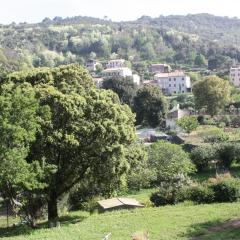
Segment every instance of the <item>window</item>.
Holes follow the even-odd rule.
[[[169,81],[171,81],[171,78],[169,78]]]
[[[181,92],[184,93],[184,91]]]
[[[176,84],[174,84],[174,87],[176,87]]]
[[[169,87],[171,87],[171,84],[169,84]]]
[[[174,78],[174,81],[176,81],[176,78]]]
[[[184,80],[184,77],[181,79]]]
[[[182,84],[183,88],[185,84],[183,82]]]

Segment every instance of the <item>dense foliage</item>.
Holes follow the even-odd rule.
[[[240,24],[240,20],[236,18],[218,17],[207,14],[196,14],[198,15],[176,16],[161,16],[154,18],[144,16],[135,21],[127,22],[113,22],[109,20],[104,20],[86,17],[76,17],[63,19],[58,16],[52,20],[48,18],[37,24],[29,24],[25,23],[17,24],[13,23],[9,25],[0,25],[0,63],[10,69],[23,69],[27,67],[49,66],[50,67],[62,64],[66,64],[75,62],[82,63],[88,58],[95,58],[104,59],[118,55],[118,56],[134,62],[149,61],[162,61],[174,64],[184,64],[189,66],[204,67],[208,65],[209,69],[221,69],[226,70],[232,65],[234,61],[239,62],[240,60],[239,38],[240,34],[239,28]]]
[[[160,141],[151,145],[149,149],[149,159],[152,169],[155,169],[157,177],[156,181],[156,185],[160,186],[165,183],[170,184],[170,186],[172,182],[173,185],[177,184],[183,184],[187,178],[188,174],[194,171],[194,169],[192,164],[187,153],[183,150],[181,146],[174,144],[172,144],[166,141]]]
[[[195,83],[193,87],[193,91],[196,107],[197,109],[202,110],[200,109],[205,109],[207,113],[213,116],[220,112],[230,101],[230,86],[228,82],[216,76],[209,76]]]
[[[126,104],[127,104],[130,106],[132,106],[133,102],[133,98],[135,97],[137,89],[137,85],[134,83],[132,78],[130,77],[123,78],[119,77],[117,78],[113,78],[107,79],[103,82],[103,86],[101,86],[105,89],[108,89],[114,91],[118,95],[121,102],[121,103]]]
[[[137,91],[137,93],[134,99],[133,107],[136,114],[136,120],[137,124],[140,124],[149,126],[153,127],[162,126],[165,120],[168,108],[168,105],[166,100],[159,87],[151,85],[145,85]]]
[[[188,134],[197,129],[198,125],[198,122],[196,117],[194,116],[185,116],[183,117],[177,121],[178,126],[180,126],[183,130],[187,132]]]
[[[128,106],[120,104],[119,98],[112,91],[98,90],[85,70],[77,65],[69,65],[51,69],[46,68],[23,72],[18,72],[8,75],[7,82],[14,82],[16,86],[24,85],[27,91],[27,85],[33,93],[29,92],[29,99],[16,95],[16,99],[9,93],[6,102],[3,94],[3,119],[0,126],[6,134],[1,136],[6,143],[6,155],[9,147],[12,151],[11,143],[18,148],[14,149],[15,157],[20,154],[19,159],[24,172],[28,170],[33,176],[29,180],[34,181],[35,172],[41,166],[52,167],[51,173],[45,176],[46,170],[38,178],[32,190],[31,186],[25,190],[22,185],[18,185],[28,200],[38,199],[34,209],[36,211],[48,204],[48,220],[55,222],[58,217],[58,210],[57,205],[59,198],[77,184],[89,179],[100,187],[105,186],[101,189],[106,195],[118,190],[125,178],[125,174],[129,167],[129,147],[135,139],[134,116]],[[23,177],[24,185],[28,184],[28,175],[21,172],[16,168],[12,168],[12,175],[8,174],[10,179],[17,174]],[[33,96],[34,93],[39,104],[37,119],[35,112]],[[7,168],[0,168],[3,172],[1,183],[7,180],[3,178]],[[46,185],[37,186],[41,179],[45,181]],[[25,170],[25,166],[32,166],[36,162],[36,167]],[[17,143],[10,141],[13,137],[17,139]],[[21,206],[29,205],[25,202],[20,202]],[[14,195],[17,200],[21,200],[17,194]],[[9,192],[6,197],[12,197]],[[31,210],[28,215],[35,213]],[[16,101],[12,103],[11,97]],[[12,134],[4,128],[11,130]],[[9,180],[7,184],[13,185]],[[9,121],[12,125],[6,125]],[[9,159],[13,159],[9,153]],[[7,163],[12,163],[6,159]]]

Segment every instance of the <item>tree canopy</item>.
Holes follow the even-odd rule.
[[[195,83],[193,87],[193,92],[196,106],[199,110],[203,108],[205,108],[207,112],[208,113],[212,116],[215,115],[225,108],[225,106],[229,103],[230,99],[230,86],[228,82],[216,76],[209,76]]]
[[[164,122],[168,108],[168,105],[166,100],[159,87],[151,85],[146,85],[139,89],[135,98],[134,99],[134,111],[136,112],[136,116],[137,124],[143,124],[148,125],[152,127],[160,126]]]
[[[35,208],[38,209],[48,203],[48,216],[49,220],[55,222],[58,217],[57,203],[59,198],[76,184],[87,179],[91,176],[97,184],[105,183],[105,188],[108,194],[119,188],[124,175],[129,167],[128,148],[135,138],[134,115],[127,105],[121,105],[118,97],[112,92],[104,90],[97,90],[88,73],[84,69],[76,65],[71,65],[50,69],[46,68],[11,74],[7,77],[9,82],[14,82],[17,87],[23,84],[31,85],[39,105],[37,121],[37,127],[36,134],[32,133],[32,141],[29,145],[29,151],[22,157],[22,161],[32,165],[33,162],[42,163],[53,168],[50,174],[44,177],[46,184],[38,193],[35,192],[34,198],[38,200],[42,199]],[[28,199],[32,199],[33,194],[30,188],[28,191],[29,197]]]
[[[181,181],[181,178],[186,176],[194,170],[193,166],[191,162],[187,153],[183,151],[183,149],[178,145],[170,143],[166,141],[159,141],[159,142],[152,144],[149,149],[149,159],[152,169],[155,169],[157,177],[157,185],[161,187],[161,183],[168,183],[173,182],[172,183],[176,182]]]
[[[130,77],[123,78],[121,77],[117,77],[119,78],[114,78],[106,79],[103,83],[103,88],[105,89],[109,89],[113,91],[118,95],[121,102],[121,103],[128,104],[130,107],[133,103],[133,99],[136,94],[137,89],[137,85],[134,83],[132,78]]]
[[[177,124],[184,130],[189,134],[194,130],[196,130],[198,126],[198,122],[196,117],[194,116],[185,116],[183,117],[177,121]]]

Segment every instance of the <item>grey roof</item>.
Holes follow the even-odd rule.
[[[118,198],[114,198],[103,200],[98,201],[98,204],[104,209],[109,209],[122,206],[129,206],[138,207],[142,207],[144,206],[137,201],[137,200],[129,198],[124,198],[120,197]]]

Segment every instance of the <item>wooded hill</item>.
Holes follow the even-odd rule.
[[[75,17],[63,19],[57,16],[53,20],[46,18],[40,23],[36,24],[20,23],[21,24],[0,25],[0,64],[10,70],[16,70],[30,67],[47,66],[48,67],[76,62],[84,64],[87,58],[96,58],[101,60],[105,60],[116,56],[135,62],[155,62],[159,61],[191,67],[207,67],[210,69],[227,69],[231,66],[240,62],[240,19],[224,17],[218,17],[207,14],[196,14],[198,15],[176,16],[162,16],[155,18],[144,16],[135,21],[125,22],[114,22],[107,20],[88,17]]]

